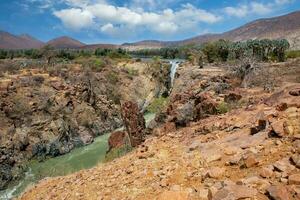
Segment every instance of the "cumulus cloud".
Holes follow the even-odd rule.
[[[123,6],[115,6],[104,1],[97,1],[97,3],[92,3],[87,0],[66,0],[69,5],[74,5],[67,9],[55,11],[54,15],[60,19],[67,28],[78,29],[94,26],[100,27],[100,31],[107,34],[115,33],[118,28],[134,30],[143,29],[147,31],[164,34],[172,34],[180,32],[181,30],[185,28],[199,25],[201,23],[205,23],[209,24],[218,22],[223,18],[206,10],[198,8],[190,4],[183,5],[178,10],[166,9],[158,11],[145,11],[142,9],[138,10]],[[147,1],[150,4],[151,0]]]
[[[54,12],[54,15],[62,20],[63,24],[67,27],[75,30],[79,30],[83,28],[91,26],[93,23],[93,19],[94,17],[89,11],[80,9],[81,8],[72,8],[70,9],[66,9]]]
[[[285,4],[291,3],[294,1],[292,0],[275,0],[275,1],[268,3],[262,3],[253,1],[247,4],[241,4],[235,7],[226,7],[223,9],[226,14],[230,16],[239,17],[244,17],[246,16],[255,14],[256,15],[263,15],[268,14],[279,8],[279,6],[281,6]]]

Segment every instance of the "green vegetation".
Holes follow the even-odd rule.
[[[285,54],[287,54],[286,57],[289,58],[293,58],[291,59],[295,58],[299,58],[300,56],[300,50],[291,50],[293,51],[289,51]]]
[[[147,107],[147,111],[153,113],[158,113],[160,111],[168,104],[169,98],[161,97],[154,99],[154,101]]]
[[[226,102],[222,102],[217,106],[217,110],[218,114],[224,114],[230,111],[230,107]]]

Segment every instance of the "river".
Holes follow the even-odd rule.
[[[11,187],[6,190],[0,192],[0,200],[6,200],[11,199],[18,196],[29,186],[36,184],[40,180],[47,177],[54,177],[67,175],[84,169],[89,169],[103,162],[105,158],[106,152],[108,149],[108,139],[111,134],[106,134],[96,138],[92,144],[78,148],[77,148],[66,154],[58,157],[48,159],[43,162],[34,161],[30,162],[25,173],[24,177],[18,184]],[[149,113],[144,115],[146,122],[147,126],[151,120],[154,119],[155,115],[154,113]]]

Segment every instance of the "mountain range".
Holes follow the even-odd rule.
[[[150,48],[160,48],[164,47],[185,45],[192,44],[200,44],[221,39],[227,39],[233,41],[241,41],[251,39],[264,39],[262,38],[275,39],[284,38],[288,39],[293,49],[300,49],[300,11],[296,11],[282,16],[256,20],[240,27],[220,34],[207,34],[198,36],[184,40],[178,41],[169,41],[147,40],[131,43],[125,43],[121,45],[105,44],[93,44],[87,45],[75,39],[65,36],[53,39],[45,43],[29,35],[25,34],[18,36],[0,30],[0,49],[23,49],[40,48],[45,45],[49,45],[61,49],[65,48],[78,49],[114,48],[119,48],[119,47],[131,50]]]

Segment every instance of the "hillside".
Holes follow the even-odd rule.
[[[14,35],[7,32],[1,31],[0,32],[0,49],[24,49],[39,48],[43,46],[45,44],[31,36],[26,34],[19,36]]]
[[[141,48],[147,46],[152,48],[156,46],[157,47],[162,47],[178,45],[199,44],[220,39],[226,39],[234,41],[238,41],[252,39],[261,39],[266,38],[273,39],[284,38],[288,39],[293,49],[300,49],[300,11],[295,12],[285,15],[281,16],[272,18],[260,19],[249,23],[240,27],[224,33],[220,34],[207,34],[198,36],[184,40],[180,41],[173,42],[153,41],[145,41],[134,43],[127,43],[122,45],[125,47],[130,47]]]
[[[57,38],[56,38],[47,42],[47,45],[49,45],[55,48],[63,49],[66,48],[80,48],[84,46],[85,46],[85,44],[79,41],[69,37],[65,36]]]

